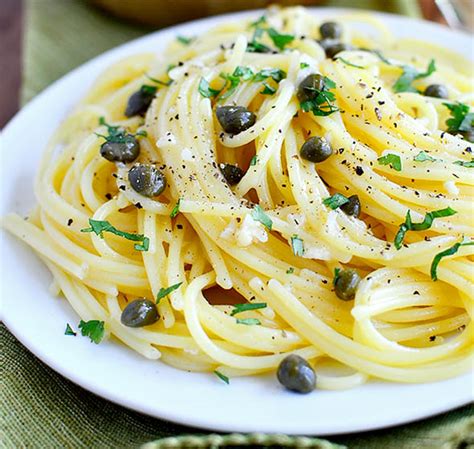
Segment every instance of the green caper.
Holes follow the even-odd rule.
[[[137,115],[142,115],[146,112],[150,105],[154,97],[157,90],[154,86],[143,85],[139,90],[134,93],[129,97],[125,113],[126,117],[131,117]]]
[[[335,56],[339,53],[345,51],[351,51],[355,49],[352,45],[344,43],[335,43],[335,44],[327,46],[325,49],[326,54],[327,58],[332,58],[333,60]]]
[[[277,377],[280,383],[287,389],[301,393],[308,393],[314,390],[316,385],[316,376],[315,372],[308,362],[303,358],[295,354],[291,354],[282,360],[278,367],[277,373]]]
[[[148,299],[140,298],[142,299],[137,299],[129,303],[122,312],[121,317],[121,323],[126,326],[136,328],[150,325],[156,322],[160,316],[154,302]]]
[[[323,161],[330,157],[333,151],[330,145],[327,141],[320,137],[314,136],[307,140],[301,147],[300,152],[301,157],[312,162],[318,163]]]
[[[462,131],[460,133],[464,139],[472,143],[474,143],[474,129],[468,129],[470,130]]]
[[[325,84],[324,77],[320,74],[310,74],[302,80],[298,87],[297,94],[298,100],[302,103],[306,101],[314,100],[320,92],[325,88]]]
[[[334,283],[335,287],[335,292],[338,297],[343,300],[346,301],[352,300],[355,296],[356,291],[361,279],[359,275],[356,270],[352,269],[345,269],[338,273]]]
[[[342,33],[342,28],[340,24],[339,23],[330,21],[331,22],[326,22],[321,25],[319,29],[322,38],[326,38],[337,39],[341,37]]]
[[[447,99],[449,96],[448,89],[443,85],[437,84],[433,84],[428,86],[427,86],[424,92],[425,97],[426,96],[438,98]]]
[[[137,192],[144,196],[151,197],[160,195],[164,190],[167,184],[164,174],[154,166],[145,164],[138,164],[129,169],[128,177],[131,187]]]
[[[225,132],[234,135],[238,134],[246,130],[255,124],[256,120],[255,114],[243,106],[220,106],[216,108],[216,115],[219,122]]]
[[[357,218],[360,216],[361,206],[359,198],[357,195],[351,195],[353,196],[348,197],[348,202],[341,206],[340,207],[340,208],[346,215],[353,216]]]
[[[219,167],[224,177],[229,185],[234,185],[238,184],[244,175],[244,173],[242,169],[236,165],[230,164],[220,164]]]
[[[133,162],[138,156],[140,152],[140,147],[136,138],[130,134],[125,134],[119,141],[109,140],[103,143],[100,148],[100,152],[101,156],[110,161],[128,163]]]

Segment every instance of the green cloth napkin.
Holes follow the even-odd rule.
[[[344,447],[353,449],[474,449],[474,416],[472,407],[467,407],[423,421],[387,430],[321,439],[280,435],[240,434],[223,435],[213,434],[148,417],[111,403],[88,392],[60,376],[27,351],[9,332],[4,325],[0,326],[0,448],[136,448],[146,443],[148,449],[168,448],[273,447],[307,447],[323,449],[337,449]],[[23,78],[22,101],[26,102],[57,78],[94,56],[121,43],[140,36],[152,30],[129,24],[107,17],[80,0],[27,0],[23,62]],[[354,6],[385,10],[416,16],[418,12],[416,0],[341,0],[328,2],[332,6]]]

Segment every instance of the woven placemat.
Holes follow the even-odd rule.
[[[474,420],[472,407],[467,407],[427,420],[387,430],[321,439],[305,437],[291,437],[284,435],[243,434],[218,435],[148,417],[111,403],[88,392],[57,374],[25,349],[4,326],[0,324],[0,448],[137,448],[145,444],[147,449],[177,448],[248,448],[271,447],[276,448],[299,447],[326,449],[338,449],[342,447],[355,449],[474,449]],[[27,0],[23,62],[23,101],[27,101],[57,78],[83,62],[111,47],[144,34],[148,29],[127,24],[105,16],[81,0]],[[374,5],[378,3],[390,11],[415,12],[415,0],[360,0],[357,4]],[[349,0],[336,0],[333,4],[349,6],[354,3]]]

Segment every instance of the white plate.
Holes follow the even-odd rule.
[[[233,379],[229,387],[211,374],[198,374],[179,371],[159,362],[147,360],[112,340],[94,346],[87,338],[64,337],[65,322],[77,323],[79,319],[65,300],[52,297],[48,290],[52,276],[30,249],[2,231],[2,284],[3,320],[12,333],[32,352],[50,367],[91,392],[136,411],[187,425],[223,431],[241,431],[282,432],[292,434],[336,434],[380,428],[419,419],[463,405],[472,399],[472,378],[468,375],[437,383],[410,385],[373,381],[359,388],[341,392],[319,391],[303,396],[284,391],[273,376]],[[178,34],[191,35],[203,32],[219,22],[260,14],[255,11],[206,19],[163,30],[125,44],[90,61],[53,84],[22,109],[3,131],[1,141],[1,170],[0,215],[13,211],[26,214],[34,203],[32,185],[39,159],[49,136],[83,95],[100,72],[112,63],[128,55],[143,51],[159,51]],[[472,45],[468,35],[456,33],[437,25],[396,16],[379,14],[397,35],[424,38],[461,52],[472,58]],[[335,9],[313,9],[322,16],[338,14]]]

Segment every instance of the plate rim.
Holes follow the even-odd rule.
[[[142,403],[137,404],[127,398],[119,397],[109,392],[104,393],[103,387],[92,384],[85,378],[78,376],[71,370],[67,370],[67,364],[44,351],[39,350],[33,342],[21,335],[21,326],[9,318],[2,305],[0,309],[0,318],[12,334],[35,356],[52,369],[75,384],[104,399],[139,413],[143,413],[159,419],[183,425],[189,425],[203,429],[218,431],[247,431],[236,425],[215,425],[209,420],[196,414],[194,419],[187,418],[184,422],[181,413],[168,410],[164,406],[159,410]],[[0,133],[0,143],[4,140],[4,136],[20,122],[30,109],[34,108],[46,98],[68,79],[104,60],[102,70],[114,62],[126,57],[128,48],[132,48],[144,41],[156,39],[171,32],[177,34],[189,27],[212,25],[231,19],[243,18],[263,13],[264,9],[254,9],[209,17],[182,23],[149,33],[110,49],[96,56],[70,71],[45,88],[25,105],[18,112],[3,128]],[[397,420],[391,419],[378,421],[361,429],[348,427],[334,431],[326,432],[317,431],[317,435],[327,435],[346,434],[354,432],[362,432],[396,426],[404,423],[418,421],[467,404],[473,399],[467,395],[464,402],[450,398],[445,398],[444,402],[430,408],[430,412],[413,413],[409,416],[402,416]],[[339,14],[353,13],[374,15],[382,19],[389,17],[422,24],[449,32],[464,38],[469,38],[469,34],[458,30],[451,30],[439,24],[433,23],[427,21],[395,14],[348,8],[316,7],[305,8],[312,13],[322,12],[325,16]],[[5,237],[3,229],[1,245],[3,247]],[[287,429],[284,430],[289,434],[300,434]],[[308,434],[315,434],[309,429]],[[78,104],[76,99],[73,104]],[[59,120],[65,120],[65,116]]]

